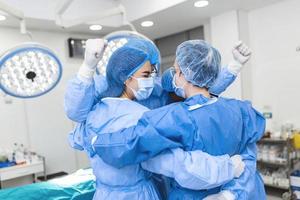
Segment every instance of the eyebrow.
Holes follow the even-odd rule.
[[[151,74],[151,72],[147,70],[148,71],[144,71],[141,73],[146,74]]]

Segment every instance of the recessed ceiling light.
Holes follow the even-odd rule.
[[[6,20],[6,16],[2,15],[0,15],[0,21],[2,21]]]
[[[199,0],[201,1],[196,1],[194,4],[195,7],[205,7],[209,5],[209,1],[207,0]]]
[[[153,21],[143,21],[141,24],[142,27],[150,27],[154,25]]]
[[[91,25],[89,28],[89,29],[94,31],[98,31],[102,29],[102,26],[100,25]]]

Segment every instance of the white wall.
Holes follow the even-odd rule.
[[[294,123],[296,127],[300,128],[300,106],[299,102],[300,96],[300,81],[299,77],[300,71],[300,52],[296,52],[296,48],[300,45],[300,0],[288,0],[261,8],[248,11],[232,11],[210,18],[210,34],[212,44],[219,49],[222,55],[224,65],[231,59],[231,49],[235,41],[241,40],[245,41],[249,45],[253,52],[250,62],[245,67],[240,77],[226,93],[225,96],[251,100],[253,104],[259,111],[263,112],[266,107],[270,107],[273,114],[273,121],[267,125],[272,129],[278,130],[283,123],[290,122]]]
[[[210,18],[210,39],[213,46],[217,48],[220,52],[222,57],[222,62],[223,66],[229,63],[232,58],[232,48],[235,43],[239,40],[239,33],[238,18],[237,11],[232,11]],[[242,95],[241,84],[241,80],[240,75],[236,80],[226,91],[222,96],[227,96],[236,98],[241,99]]]
[[[266,7],[249,12],[250,45],[253,51],[252,64],[252,88],[253,102],[260,110],[265,106],[269,106],[272,108],[275,124],[281,124],[290,121],[296,124],[297,127],[300,128],[300,100],[300,52],[296,52],[296,47],[300,45],[300,0],[285,1]]]
[[[67,135],[73,126],[72,122],[65,117],[63,107],[63,96],[67,81],[74,75],[81,63],[81,59],[68,59],[67,38],[72,37],[87,38],[96,36],[80,35],[71,35],[66,33],[50,32],[32,31],[33,41],[41,43],[47,46],[56,52],[63,64],[63,74],[61,82],[49,93],[43,96],[37,98],[24,100],[13,98],[13,104],[5,104],[2,96],[0,99],[0,148],[11,148],[14,142],[22,143],[29,146],[40,154],[46,157],[47,173],[51,173],[59,171],[71,172],[81,167],[88,167],[88,162],[84,155],[76,152],[68,146]],[[18,29],[0,28],[0,53],[22,42],[29,42],[28,37],[20,34]]]

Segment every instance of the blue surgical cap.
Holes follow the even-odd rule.
[[[161,60],[160,57],[160,53],[158,49],[154,43],[152,41],[144,39],[138,38],[133,38],[135,39],[130,39],[128,43],[125,45],[130,46],[131,46],[135,48],[139,49],[145,52],[149,55],[149,60],[151,65],[155,66],[156,70],[159,71],[160,69]]]
[[[184,42],[177,47],[176,54],[176,60],[178,65],[186,80],[195,85],[201,87],[210,88],[214,83],[218,76],[220,69],[221,61],[221,57],[219,52],[208,43],[202,40],[191,40]]]
[[[130,42],[129,42],[122,47],[116,50],[111,56],[108,62],[106,70],[107,90],[101,94],[101,98],[106,97],[117,97],[121,95],[124,89],[124,85],[125,81],[129,78],[138,70],[145,64],[145,62],[149,60],[149,56],[146,52],[132,46]]]
[[[174,92],[173,79],[175,72],[175,68],[173,67],[171,67],[164,71],[164,73],[162,75],[161,81],[162,87],[165,91],[170,92]]]

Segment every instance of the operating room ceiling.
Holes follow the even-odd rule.
[[[209,6],[202,8],[196,8],[193,5],[196,0],[113,0],[74,0],[73,2],[65,12],[62,17],[65,19],[70,20],[93,15],[115,7],[120,3],[124,6],[127,14],[127,19],[134,24],[137,30],[151,38],[157,38],[198,26],[204,23],[209,17],[217,15],[227,11],[235,9],[250,10],[272,4],[283,0],[210,0]],[[125,29],[129,29],[129,27],[123,25],[123,19],[121,15],[118,15],[94,21],[87,21],[83,24],[78,25],[68,28],[62,28],[55,24],[56,14],[57,9],[63,0],[0,0],[24,12],[28,29],[57,31],[61,31],[73,33],[83,33],[103,35],[116,30]],[[7,15],[7,20],[0,22],[0,26],[19,27],[19,21]],[[89,30],[89,24],[101,24],[104,28],[97,32]],[[145,28],[140,26],[140,23],[145,20],[150,20],[154,22],[154,26]]]

